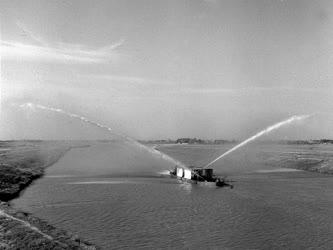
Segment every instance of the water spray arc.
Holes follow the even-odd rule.
[[[26,103],[18,106],[21,108],[38,109],[54,112],[61,114],[62,114],[71,118],[77,119],[81,121],[106,130],[111,133],[112,131],[112,133],[121,137],[125,140],[140,148],[141,148],[152,154],[157,156],[176,165],[186,168],[186,166],[182,163],[174,159],[168,155],[161,152],[153,148],[151,148],[138,142],[138,141],[126,135],[122,134],[118,132],[114,132],[113,129],[105,125],[91,120],[83,116],[76,114],[68,112],[62,109],[51,107],[46,106],[38,104],[30,103]]]
[[[283,121],[277,123],[271,126],[270,126],[254,135],[249,138],[238,144],[237,145],[221,155],[203,167],[206,168],[210,166],[217,161],[234,151],[244,146],[250,142],[268,133],[281,127],[289,124],[295,121],[299,121],[310,117],[312,115],[301,115],[297,116],[293,116]]]

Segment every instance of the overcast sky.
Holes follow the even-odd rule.
[[[14,105],[31,102],[63,109],[82,115],[139,139],[190,137],[238,139],[243,139],[265,127],[295,114],[321,113],[309,121],[296,124],[273,134],[271,138],[332,138],[333,85],[333,1],[280,0],[244,1],[231,0],[147,1],[109,1],[29,1],[1,0],[0,4],[1,22],[1,109],[0,139],[41,138],[45,139],[88,138],[103,138],[107,136],[104,132],[58,114],[52,114],[45,111],[23,110]]]

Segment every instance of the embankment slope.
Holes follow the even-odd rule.
[[[9,202],[20,194],[20,192],[35,180],[43,175],[45,168],[53,164],[65,154],[72,147],[83,146],[82,142],[78,143],[37,141],[1,141],[0,144],[0,237],[0,249],[95,249],[97,248],[88,242],[82,240],[77,236],[56,228],[44,221],[30,214],[21,211],[17,211],[11,207]]]

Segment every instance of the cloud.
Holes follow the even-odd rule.
[[[121,56],[116,50],[118,48],[124,43],[124,39],[117,42],[101,48],[95,49],[90,49],[85,46],[65,43],[58,43],[54,46],[38,45],[34,45],[16,42],[8,41],[1,41],[0,47],[1,51],[2,60],[13,60],[28,61],[49,62],[66,63],[64,62],[79,63],[83,63],[87,64],[92,63],[105,63],[116,60]]]
[[[24,23],[17,19],[15,23],[19,29],[23,32],[23,34],[31,38],[31,39],[39,44],[46,46],[47,44],[42,37],[36,34],[29,29]]]
[[[2,59],[4,60],[35,61],[41,62],[74,63],[106,63],[117,59],[121,55],[116,50],[124,44],[125,40],[123,39],[100,48],[94,49],[82,45],[58,42],[59,43],[54,42],[50,43],[46,41],[43,37],[37,34],[27,27],[24,23],[16,19],[15,23],[25,36],[31,39],[32,44],[13,41],[1,41],[0,46]]]
[[[166,81],[156,80],[141,77],[131,76],[116,75],[106,74],[82,74],[81,77],[88,79],[100,80],[104,81],[119,82],[123,83],[142,84],[159,84],[163,83],[163,84],[167,83]]]
[[[290,93],[295,94],[295,93],[299,94],[304,93],[324,93],[330,90],[330,88],[323,87],[321,88],[299,88],[286,86],[270,87],[261,87],[257,86],[240,88],[235,88],[213,87],[191,86],[188,87],[176,88],[170,88],[165,91],[173,94],[188,94],[217,95],[221,94],[234,95],[263,95],[261,94],[267,95],[273,93]]]
[[[114,43],[107,46],[101,48],[100,50],[103,51],[111,51],[123,45],[125,41],[125,39],[120,39],[120,40]]]
[[[218,0],[203,0],[203,2],[210,4],[216,4]]]
[[[78,77],[81,83],[87,80],[103,83],[107,83],[114,87],[126,87],[131,88],[137,91],[139,90],[147,92],[152,91],[150,92],[165,94],[198,95],[218,95],[222,94],[231,95],[260,95],[263,93],[267,94],[274,93],[294,93],[313,92],[311,93],[320,92],[324,92],[329,90],[329,88],[321,87],[323,88],[306,88],[292,87],[287,85],[275,86],[232,87],[212,86],[208,84],[202,85],[195,85],[188,82],[184,82],[181,84],[177,81],[170,81],[159,79],[153,79],[145,77],[105,74],[80,74]]]

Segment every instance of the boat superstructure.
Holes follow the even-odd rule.
[[[174,170],[171,170],[170,173],[171,176],[183,181],[195,183],[215,183],[216,185],[221,187],[226,186],[233,188],[233,186],[227,181],[224,178],[214,175],[213,169],[209,168],[200,168],[192,166],[187,167],[183,167],[175,166]]]

